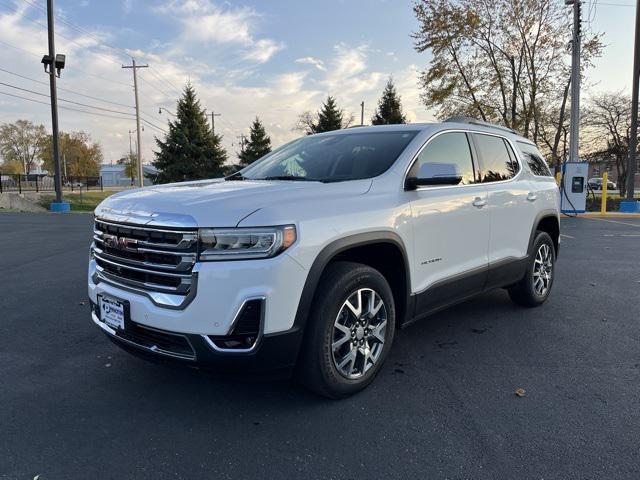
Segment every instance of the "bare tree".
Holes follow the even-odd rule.
[[[553,163],[558,163],[563,146],[567,117],[566,111],[570,74],[569,56],[567,50],[571,34],[570,19],[561,3],[554,0],[418,0],[413,9],[420,24],[419,30],[413,35],[417,52],[430,52],[432,56],[428,68],[420,74],[424,104],[435,109],[437,116],[468,115],[504,125],[547,147]],[[587,33],[583,37],[583,67],[587,69],[593,56],[601,54],[602,44],[599,36]]]
[[[590,98],[583,119],[585,129],[589,134],[590,140],[586,146],[589,150],[588,157],[595,158],[614,158],[618,176],[618,184],[622,197],[626,192],[627,164],[630,137],[631,115],[631,100],[630,96],[621,91],[600,94]]]

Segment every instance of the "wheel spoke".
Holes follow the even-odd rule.
[[[350,341],[351,337],[350,334],[345,334],[343,337],[336,341],[332,343],[332,347],[333,351],[337,350],[343,345],[347,342]]]
[[[374,306],[370,312],[372,318],[376,316],[384,304],[384,303],[381,298],[378,303]]]
[[[384,343],[385,339],[383,333],[382,335],[382,331],[386,326],[388,321],[384,320],[377,325],[372,328],[371,332],[370,332],[373,338],[380,343]]]
[[[336,322],[334,326],[334,328],[338,329],[341,332],[346,335],[350,335],[351,330],[347,327],[346,326]]]
[[[353,348],[348,354],[346,354],[342,361],[337,366],[344,371],[349,375],[352,373],[355,362],[357,355],[357,349]],[[348,365],[348,368],[344,368]]]
[[[359,317],[362,313],[362,291],[360,290],[356,293],[357,301],[357,307],[353,305],[349,298],[346,302],[345,305],[350,309],[354,316]]]
[[[370,351],[368,347],[364,346],[359,349],[359,350],[363,357],[363,371],[365,371],[370,357]]]

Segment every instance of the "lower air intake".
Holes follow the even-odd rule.
[[[210,336],[208,337],[217,349],[227,351],[245,351],[253,349],[257,342],[260,335],[264,306],[264,300],[260,299],[256,299],[245,302],[234,323],[234,325],[229,335],[225,336]]]

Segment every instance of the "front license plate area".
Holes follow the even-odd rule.
[[[100,295],[98,298],[98,303],[100,314],[100,320],[110,327],[116,330],[125,330],[129,319],[129,305],[128,301],[118,299],[110,296]]]

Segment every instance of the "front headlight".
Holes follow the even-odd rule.
[[[297,239],[295,225],[250,228],[217,228],[199,230],[199,261],[215,261],[266,258],[274,256],[291,246]]]

